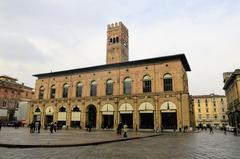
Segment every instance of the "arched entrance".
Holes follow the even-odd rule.
[[[66,125],[66,115],[67,117],[66,107],[62,106],[59,108],[58,116],[58,120],[57,125],[58,123],[59,128],[65,127]]]
[[[176,105],[174,103],[170,102],[166,102],[162,104],[160,109],[161,117],[162,121],[161,126],[162,129],[175,129],[176,131],[177,127],[177,112]]]
[[[133,128],[133,108],[129,103],[125,103],[121,105],[119,109],[120,115],[120,120],[123,124],[127,124],[128,128]]]
[[[53,122],[53,115],[54,111],[52,107],[47,107],[45,113],[45,125],[51,125],[49,124]]]
[[[110,104],[105,104],[102,108],[101,110],[102,114],[102,126],[100,127],[105,128],[113,128],[114,124],[114,109],[112,105]]]
[[[86,117],[87,121],[86,119],[87,122],[86,124],[87,124],[93,128],[96,128],[96,107],[93,105],[89,105],[87,109],[87,110],[86,114],[87,112]]]
[[[78,106],[74,106],[76,107],[73,107],[72,111],[71,120],[71,127],[76,128],[81,128],[80,122],[81,112]]]
[[[140,129],[154,129],[154,116],[153,114],[154,108],[152,104],[148,102],[145,102],[141,104],[139,108],[140,118]]]
[[[42,122],[41,121],[41,111],[39,107],[37,107],[34,112],[33,118],[33,122],[38,121]]]

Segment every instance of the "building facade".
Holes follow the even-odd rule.
[[[229,125],[231,126],[240,128],[240,90],[240,69],[237,69],[233,72],[227,72],[223,73],[224,82],[224,86],[223,89],[225,90],[225,94],[227,99],[228,105],[228,109]]]
[[[178,129],[186,126],[190,126],[188,81],[187,72],[191,70],[186,58],[184,54],[180,54],[134,61],[128,61],[129,57],[128,50],[128,30],[121,22],[113,24],[107,26],[107,52],[106,60],[107,64],[91,67],[33,75],[38,78],[35,87],[36,91],[35,98],[30,104],[29,117],[29,122],[38,121],[46,125],[52,122],[57,122],[62,125],[66,125],[72,127],[80,127],[84,128],[87,124],[97,129],[106,128],[116,129],[120,121],[127,124],[129,128],[136,130],[141,129]]]
[[[194,102],[195,118],[196,126],[198,126],[201,124],[208,127],[211,126],[221,127],[227,125],[228,125],[228,118],[226,113],[227,111],[227,106],[226,97],[223,95],[218,95],[211,93],[213,94],[207,95],[205,95],[193,96],[194,100]]]
[[[4,75],[2,76],[0,76],[0,119],[4,121],[8,121],[15,120],[16,115],[15,113],[19,108],[19,102],[21,102],[26,101],[26,102],[31,100],[33,96],[33,89],[29,87],[22,84],[17,83],[17,79]],[[28,111],[24,112],[27,113],[27,112]]]

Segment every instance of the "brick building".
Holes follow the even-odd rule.
[[[15,113],[19,108],[19,102],[28,101],[29,101],[32,99],[33,95],[33,89],[29,87],[24,85],[23,83],[21,84],[17,83],[17,79],[4,75],[2,76],[0,76],[0,119],[4,121],[9,121],[14,120],[14,117]]]
[[[29,122],[36,121],[40,121],[43,125],[52,122],[57,122],[62,125],[66,125],[72,127],[80,127],[84,128],[88,123],[97,129],[106,128],[115,129],[120,121],[127,124],[129,128],[138,129],[178,129],[186,126],[190,126],[189,94],[188,85],[187,71],[192,71],[184,54],[152,58],[133,61],[129,61],[129,55],[128,50],[129,46],[128,35],[128,29],[120,22],[113,24],[107,26],[107,43],[106,60],[107,64],[97,66],[33,75],[38,78],[35,87],[36,91],[35,98],[31,103],[29,113]]]

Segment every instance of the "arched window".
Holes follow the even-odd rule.
[[[172,91],[172,75],[168,73],[164,75],[164,91]]]
[[[66,112],[66,109],[63,105],[59,110],[59,112]]]
[[[115,43],[115,38],[113,38],[113,43]]]
[[[150,76],[146,75],[145,77],[144,75],[143,82],[143,90],[144,94],[146,92],[151,92],[151,80]]]
[[[119,37],[116,37],[116,43],[120,42],[119,41]]]
[[[44,95],[44,87],[42,85],[39,90],[39,99],[43,99]]]
[[[76,106],[75,106],[72,111],[75,112],[80,112],[80,109]]]
[[[40,108],[38,106],[35,110],[35,112],[41,112]]]
[[[63,95],[62,93],[63,98],[67,98],[68,96],[68,86],[69,88],[68,84],[64,84],[63,87]]]
[[[90,96],[96,96],[97,94],[97,82],[96,81],[92,81],[91,84]]]
[[[110,78],[108,81],[107,79],[106,86],[106,95],[113,95],[113,82]]]
[[[79,82],[76,86],[76,97],[81,97],[82,95],[82,83]]]
[[[125,77],[124,84],[124,92],[123,90],[124,94],[131,94],[132,81],[131,78],[127,77],[126,79]]]
[[[50,97],[51,99],[55,98],[56,90],[56,89],[55,85],[52,85],[51,88]]]

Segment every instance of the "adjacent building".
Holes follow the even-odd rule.
[[[228,109],[229,125],[231,126],[240,128],[240,69],[237,69],[233,72],[227,72],[223,73],[224,82],[224,86],[223,88],[225,91],[226,96],[228,104]]]
[[[226,113],[227,113],[227,104],[226,97],[223,95],[219,95],[212,93],[213,94],[205,95],[201,95],[193,96],[194,102],[195,118],[196,126],[198,126],[201,124],[204,126],[208,127],[211,126],[221,127],[227,125],[228,125],[228,117]]]
[[[129,61],[129,39],[128,30],[124,24],[120,22],[114,24],[108,25],[107,30],[106,64],[97,66],[47,73],[37,74],[33,76],[37,77],[35,88],[36,92],[35,99],[31,101],[29,113],[29,122],[40,121],[43,125],[47,125],[52,122],[57,122],[61,125],[66,125],[69,127],[79,127],[85,128],[88,124],[97,129],[116,129],[120,121],[127,124],[129,128],[136,130],[141,129],[178,129],[186,126],[191,127],[190,119],[189,94],[187,72],[191,70],[187,60],[184,54],[179,54],[139,60],[133,61]]]
[[[0,120],[7,121],[16,120],[17,118],[17,113],[16,113],[19,109],[22,110],[23,109],[19,107],[19,103],[22,105],[23,102],[25,102],[25,107],[27,107],[27,102],[31,100],[33,96],[33,92],[31,87],[25,86],[22,82],[22,84],[17,83],[17,79],[4,75],[2,76],[0,76]],[[27,114],[27,111],[23,112],[20,112]],[[26,114],[25,116],[25,121],[26,119]],[[23,120],[23,118],[20,119]]]

